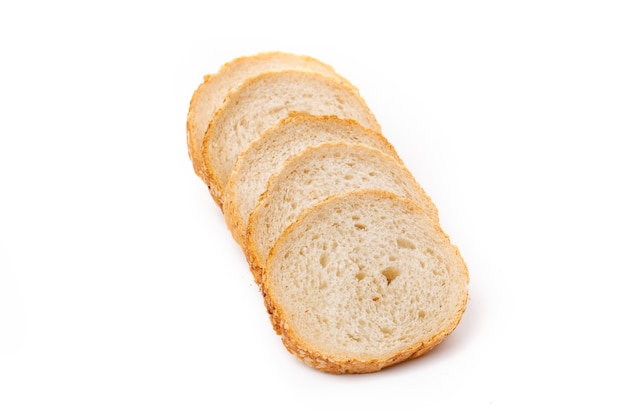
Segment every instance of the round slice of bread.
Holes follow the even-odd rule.
[[[254,55],[239,57],[223,65],[217,73],[205,76],[203,81],[193,93],[189,106],[187,122],[187,140],[188,152],[196,174],[206,182],[206,176],[203,164],[201,150],[202,141],[210,120],[229,92],[247,78],[266,72],[290,69],[295,69],[316,72],[337,78],[343,82],[349,83],[337,74],[332,67],[311,57],[282,52],[265,52]]]
[[[339,143],[324,143],[307,149],[287,161],[280,171],[271,176],[267,187],[250,216],[248,225],[247,242],[244,248],[253,273],[257,279],[265,265],[269,252],[281,234],[297,217],[301,212],[333,195],[357,189],[377,189],[389,191],[415,201],[434,222],[438,223],[438,212],[431,200],[414,178],[408,169],[396,159],[376,149],[360,144]]]
[[[366,190],[336,195],[304,212],[282,235],[270,253],[261,284],[266,306],[275,330],[280,335],[286,348],[311,367],[330,373],[368,373],[422,355],[444,340],[459,323],[467,303],[469,278],[466,266],[459,252],[446,235],[415,202],[384,191]]]
[[[246,80],[229,94],[210,122],[203,140],[202,154],[210,192],[221,209],[223,204],[222,193],[238,155],[254,140],[266,130],[288,116],[290,112],[302,112],[318,115],[335,115],[341,118],[352,119],[366,127],[380,131],[380,127],[374,116],[357,90],[333,78],[317,73],[292,70],[268,72]]]
[[[307,147],[329,142],[360,143],[378,149],[401,161],[392,145],[379,132],[365,128],[353,120],[339,118],[335,116],[317,116],[299,113],[291,115],[263,133],[259,139],[253,141],[238,157],[223,193],[223,209],[225,220],[236,242],[245,245],[246,234],[249,216],[261,195],[266,189],[268,180],[273,173],[277,172],[287,159],[301,152]]]

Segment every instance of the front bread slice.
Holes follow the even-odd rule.
[[[393,147],[381,133],[371,129],[367,129],[353,120],[339,118],[335,116],[317,116],[299,113],[291,115],[263,133],[260,138],[254,141],[239,155],[223,193],[224,202],[223,209],[225,220],[236,242],[241,245],[245,244],[249,216],[265,189],[270,176],[278,171],[289,158],[303,151],[308,147],[330,142],[360,143],[377,149],[390,155],[401,163],[400,159]]]
[[[380,130],[377,121],[356,89],[350,87],[334,78],[311,72],[287,70],[278,72],[269,72],[246,80],[236,89],[232,91],[212,119],[203,140],[202,154],[210,191],[214,199],[221,208],[223,204],[223,191],[237,157],[251,142],[255,140],[266,130],[288,116],[290,112],[301,112],[318,115],[335,115],[342,118],[352,119],[368,128]]]
[[[280,335],[286,348],[311,367],[330,373],[360,373],[373,372],[394,364],[423,355],[446,338],[459,323],[467,302],[469,277],[466,266],[457,248],[451,244],[448,237],[415,202],[384,191],[364,190],[337,195],[305,211],[281,236],[271,252],[261,282],[265,303],[275,330]]]
[[[375,189],[386,190],[415,201],[434,222],[438,223],[438,212],[431,200],[414,178],[407,168],[396,159],[376,149],[363,145],[340,142],[338,143],[325,143],[309,148],[288,160],[279,171],[270,178],[266,190],[250,215],[245,249],[252,271],[257,278],[265,264],[269,252],[280,235],[296,218],[305,209],[335,194],[358,189]]]
[[[206,176],[202,160],[201,149],[202,141],[210,120],[230,91],[246,79],[268,71],[276,71],[288,69],[296,69],[321,73],[331,77],[335,77],[343,82],[348,83],[348,81],[339,76],[332,67],[311,57],[283,52],[265,52],[254,55],[239,57],[221,66],[217,73],[205,76],[203,81],[194,92],[190,101],[187,120],[187,143],[189,156],[196,174],[206,182]]]

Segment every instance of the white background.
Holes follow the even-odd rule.
[[[18,2],[4,2],[0,8],[0,416],[197,416],[268,412],[274,415],[350,415],[369,411],[395,415],[560,415],[578,410],[584,415],[625,415],[625,246],[626,7],[621,1],[472,1],[410,2],[182,1],[170,2]],[[425,357],[375,374],[337,377],[310,369],[288,354],[273,331],[245,261],[202,182],[194,175],[185,144],[186,115],[191,94],[205,75],[237,56],[270,50],[308,54],[328,63],[357,86],[406,164],[439,207],[442,226],[462,252],[471,274],[469,305],[460,325],[446,341]]]

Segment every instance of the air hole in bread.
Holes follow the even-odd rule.
[[[357,229],[362,230],[364,230],[368,227],[364,224],[360,223],[355,223],[354,227]]]
[[[327,253],[322,253],[322,254],[319,261],[321,266],[324,268],[327,266],[328,262],[328,257]]]
[[[403,238],[398,238],[397,241],[397,246],[400,248],[412,249],[416,249],[416,245],[411,241],[407,239]]]
[[[376,173],[374,172],[370,172],[367,174],[371,177],[377,176],[376,175]]]
[[[392,333],[392,329],[387,327],[381,327],[380,329],[383,334],[386,335],[390,335]]]
[[[351,339],[357,342],[361,342],[361,338],[358,337],[354,335],[350,334],[346,335]]]
[[[350,174],[346,174],[344,177],[345,180],[349,180],[348,181],[353,179],[354,178],[353,175]]]
[[[381,271],[381,272],[385,277],[387,280],[387,284],[390,285],[395,278],[400,274],[400,270],[396,267],[390,266]]]
[[[361,272],[358,272],[355,276],[359,281],[365,278],[366,274],[364,272],[360,271]]]
[[[418,318],[421,319],[425,318],[426,313],[422,310],[420,310],[418,314]]]

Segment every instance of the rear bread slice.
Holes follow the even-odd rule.
[[[209,123],[215,112],[223,102],[230,90],[236,87],[247,78],[266,72],[290,69],[295,69],[316,72],[337,78],[343,82],[349,83],[337,74],[332,67],[311,57],[281,52],[265,52],[254,55],[239,57],[223,65],[217,73],[205,76],[203,81],[193,93],[189,106],[187,122],[187,139],[188,151],[194,170],[198,176],[206,182],[206,176],[202,160],[201,147],[203,138]]]
[[[357,189],[377,189],[389,191],[416,202],[433,222],[438,223],[438,213],[436,207],[406,167],[395,159],[380,151],[364,145],[340,143],[325,143],[309,148],[288,160],[280,171],[271,176],[266,189],[249,217],[247,243],[244,248],[253,273],[257,279],[265,265],[269,252],[281,234],[297,217],[302,211],[333,195]]]
[[[202,154],[210,192],[217,204],[222,208],[223,198],[222,193],[238,155],[254,140],[266,130],[288,116],[290,112],[303,112],[318,115],[335,115],[341,118],[352,119],[366,127],[380,131],[380,126],[356,88],[352,88],[332,77],[310,72],[287,70],[285,71],[264,73],[255,77],[246,79],[239,87],[232,91],[211,120],[203,140]]]
[[[444,340],[459,323],[467,303],[469,278],[466,266],[459,252],[446,235],[415,202],[384,191],[364,190],[337,195],[305,211],[285,232],[271,251],[261,284],[267,309],[274,327],[288,350],[312,367],[330,373],[368,373],[422,355]]]
[[[223,193],[223,209],[225,220],[236,242],[241,245],[245,244],[248,219],[258,200],[267,187],[267,182],[272,174],[279,170],[288,158],[302,152],[305,148],[327,142],[336,142],[359,143],[378,149],[401,162],[393,146],[378,132],[364,127],[352,120],[339,118],[335,116],[316,116],[302,113],[291,115],[263,133],[261,137],[251,143],[238,157]]]

